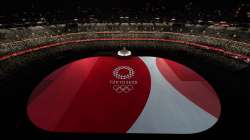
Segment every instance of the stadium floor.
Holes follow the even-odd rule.
[[[134,53],[138,56],[152,56],[171,59],[181,63],[191,68],[207,80],[215,90],[219,96],[222,107],[221,117],[216,125],[204,133],[194,134],[198,136],[208,135],[235,134],[240,134],[247,130],[240,129],[247,125],[247,123],[249,116],[245,111],[248,110],[249,102],[249,94],[245,93],[250,89],[248,89],[250,82],[249,78],[245,76],[250,72],[250,68],[249,67],[235,71],[226,68],[211,61],[208,61],[203,58],[194,57],[187,53],[183,53],[182,55],[176,53],[164,52],[162,50],[153,52],[147,51],[139,51]],[[46,59],[34,61],[28,65],[23,69],[18,70],[15,74],[7,76],[1,84],[2,93],[4,93],[3,98],[1,98],[1,105],[3,108],[4,113],[2,121],[2,127],[14,129],[25,134],[33,133],[34,134],[41,135],[45,133],[39,129],[36,128],[29,120],[26,113],[27,104],[30,94],[43,78],[56,69],[75,60],[94,56],[113,55],[114,51],[99,52],[91,50],[84,53],[67,52],[56,56],[48,56]],[[46,136],[51,137],[49,136],[55,135],[56,137],[67,136],[72,136],[72,134],[56,134],[46,133]],[[80,134],[79,134],[76,136],[85,136]]]

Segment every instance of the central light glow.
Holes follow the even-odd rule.
[[[132,52],[128,50],[124,47],[123,49],[118,51],[117,54],[119,56],[131,56],[132,54]]]

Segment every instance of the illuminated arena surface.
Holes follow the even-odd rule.
[[[27,114],[32,123],[41,129],[52,132],[102,133],[153,133],[176,134],[183,134],[198,133],[206,130],[210,128],[216,123],[220,116],[221,112],[220,102],[217,94],[207,81],[194,71],[187,67],[170,60],[156,57],[130,57],[126,59],[115,57],[107,57],[92,57],[79,60],[66,65],[58,69],[43,79],[30,96],[27,108]]]
[[[184,139],[198,137],[202,139],[209,137],[217,138],[221,136],[236,137],[245,137],[249,136],[250,112],[250,91],[250,0],[231,0],[209,1],[181,0],[107,0],[103,1],[97,0],[86,1],[80,0],[58,0],[48,1],[44,0],[12,1],[3,1],[0,11],[0,109],[0,128],[5,135],[18,137],[16,139],[61,139],[116,139],[138,137],[142,139],[157,139],[157,137]]]

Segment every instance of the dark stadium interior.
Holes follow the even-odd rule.
[[[218,94],[221,103],[222,111],[218,122],[210,129],[201,133],[190,135],[160,135],[164,138],[171,137],[177,138],[184,137],[198,137],[198,138],[229,135],[240,136],[249,135],[249,118],[250,96],[249,92],[250,80],[250,0],[244,0],[196,0],[93,0],[89,1],[83,0],[55,0],[51,1],[39,0],[31,0],[19,1],[9,0],[0,5],[0,15],[0,106],[1,112],[0,129],[23,136],[34,136],[34,138],[58,138],[62,139],[81,138],[113,138],[148,137],[153,139],[159,135],[122,134],[80,134],[47,132],[37,128],[29,119],[26,112],[27,103],[31,93],[43,78],[59,67],[79,59],[96,56],[116,56],[117,51],[125,47],[132,51],[132,56],[151,56],[165,58],[176,61],[194,70],[208,81]],[[83,41],[88,39],[92,41]],[[119,40],[111,40],[115,38]]]
[[[247,133],[248,129],[242,129],[248,125],[244,122],[249,118],[249,114],[246,113],[246,110],[249,105],[249,95],[244,94],[248,89],[250,82],[249,78],[245,76],[248,75],[250,71],[250,67],[232,70],[233,68],[225,67],[226,64],[222,64],[213,59],[208,59],[203,55],[188,53],[184,50],[173,50],[171,51],[162,49],[151,50],[144,49],[144,53],[141,49],[131,49],[138,53],[134,55],[145,56],[149,56],[149,55],[168,58],[186,65],[196,71],[209,81],[218,93],[221,101],[223,110],[220,121],[213,127],[207,131],[202,133],[196,134],[197,137],[202,136],[224,135],[229,133],[238,134]],[[28,98],[30,94],[37,84],[47,75],[52,71],[63,65],[75,60],[85,57],[108,55],[113,55],[114,51],[112,48],[103,50],[101,49],[91,51],[87,50],[77,51],[66,51],[62,53],[55,54],[42,59],[37,59],[41,61],[33,61],[17,70],[7,77],[7,81],[3,80],[6,85],[1,85],[2,91],[8,91],[8,94],[13,98],[1,100],[1,104],[7,106],[6,110],[6,114],[4,114],[5,121],[0,123],[8,123],[8,127],[12,129],[15,127],[23,134],[32,135],[53,137],[57,138],[85,136],[101,137],[106,135],[81,134],[59,133],[48,133],[45,131],[36,128],[29,120],[25,111]],[[125,135],[114,135],[122,138]],[[13,89],[12,85],[17,85]],[[172,137],[173,135],[163,137]],[[16,110],[15,112],[10,110]]]
[[[107,0],[103,1],[93,0],[89,1],[81,0],[67,0],[41,1],[37,0],[17,1],[10,0],[6,2],[3,6],[9,8],[0,8],[0,22],[9,22],[7,21],[16,22],[24,22],[23,19],[25,19],[25,21],[34,22],[42,18],[46,18],[50,22],[59,22],[62,20],[71,20],[75,18],[78,18],[84,22],[89,22],[92,20],[89,18],[96,18],[101,21],[104,20],[115,21],[121,16],[129,16],[132,18],[129,20],[142,21],[148,21],[153,20],[152,18],[156,17],[160,17],[168,19],[177,18],[177,20],[195,22],[199,19],[206,20],[228,20],[234,22],[239,22],[242,24],[249,22],[248,14],[247,12],[249,9],[249,0],[236,0],[204,1],[182,0],[169,1],[163,0],[135,0],[137,1],[129,0],[118,1],[116,0]],[[13,2],[15,4],[13,7]]]

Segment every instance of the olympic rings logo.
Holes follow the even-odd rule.
[[[118,66],[120,67],[116,67],[113,71],[113,76],[118,79],[128,79],[132,78],[135,74],[135,73],[134,69],[128,66]],[[124,69],[128,71],[128,74],[125,74],[123,75],[119,73],[121,71],[119,70],[124,70]]]
[[[127,93],[131,92],[134,88],[133,85],[115,85],[114,84],[113,89],[116,93]]]

